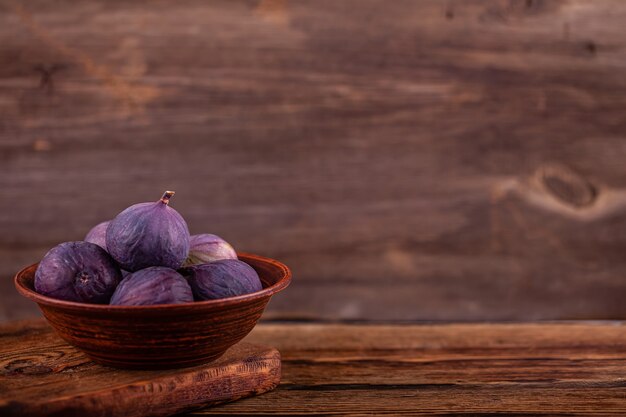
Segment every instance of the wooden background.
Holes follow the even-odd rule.
[[[37,261],[49,248],[62,241],[81,239],[90,227],[133,203],[158,199],[165,188],[178,191],[172,205],[186,217],[192,232],[216,232],[240,249],[275,257],[293,267],[294,285],[273,300],[266,318],[284,319],[369,320],[516,320],[626,317],[626,1],[462,1],[440,0],[406,1],[222,1],[0,0],[0,275],[0,320],[32,316],[37,310],[14,291],[10,277],[21,267]]]

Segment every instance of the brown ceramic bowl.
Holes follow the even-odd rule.
[[[253,267],[260,276],[263,286],[262,291],[235,297],[182,304],[143,306],[114,306],[82,303],[59,300],[42,295],[34,291],[34,275],[38,264],[31,265],[15,275],[15,285],[21,294],[37,303],[50,324],[63,339],[85,353],[96,362],[119,368],[152,369],[177,368],[197,365],[217,359],[230,347],[246,336],[253,328],[263,312],[272,295],[287,287],[291,279],[291,272],[284,264],[272,259],[250,254],[239,253],[239,258]]]

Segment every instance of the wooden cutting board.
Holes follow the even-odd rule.
[[[271,390],[279,384],[281,372],[280,354],[276,349],[241,342],[229,349],[223,357],[210,364],[184,369],[157,371],[136,371],[120,370],[95,364],[79,351],[62,341],[44,321],[28,321],[0,326],[0,416],[6,417],[13,416],[108,416],[164,416],[231,401]]]

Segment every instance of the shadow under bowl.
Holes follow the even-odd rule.
[[[224,354],[226,350],[244,338],[256,325],[272,295],[286,288],[291,280],[291,273],[287,266],[276,260],[251,254],[239,253],[239,258],[254,268],[262,281],[263,289],[254,293],[222,299],[179,304],[141,306],[115,306],[64,301],[41,295],[34,290],[34,277],[38,264],[24,268],[14,278],[16,288],[24,296],[36,302],[42,311],[44,316],[60,337],[83,352],[97,363],[119,368],[142,369],[156,369],[179,368],[197,365],[215,360]]]

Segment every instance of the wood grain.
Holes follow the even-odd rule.
[[[263,396],[196,412],[192,415],[326,415],[349,416],[382,415],[557,415],[561,416],[622,415],[626,414],[626,328],[623,322],[599,323],[400,325],[289,325],[281,324],[257,326],[246,340],[255,343],[270,343],[281,351],[283,362],[283,375],[280,387]]]
[[[165,416],[234,400],[273,389],[280,380],[280,354],[276,349],[244,343],[234,346],[223,357],[212,363],[190,368],[165,371],[122,371],[95,364],[82,353],[64,342],[43,321],[33,322],[19,322],[0,327],[0,416],[48,416]]]
[[[268,317],[337,320],[498,320],[625,317],[626,179],[625,173],[626,39],[626,3],[619,0],[588,2],[581,0],[394,1],[370,0],[299,2],[275,1],[89,1],[0,1],[0,199],[6,203],[0,217],[0,319],[31,316],[34,310],[11,289],[10,277],[23,266],[36,262],[49,248],[62,241],[81,239],[90,227],[136,202],[156,200],[166,188],[178,191],[172,205],[186,217],[193,233],[210,232],[223,236],[239,250],[255,252],[283,261],[294,270],[294,283],[288,295],[271,303]]]

